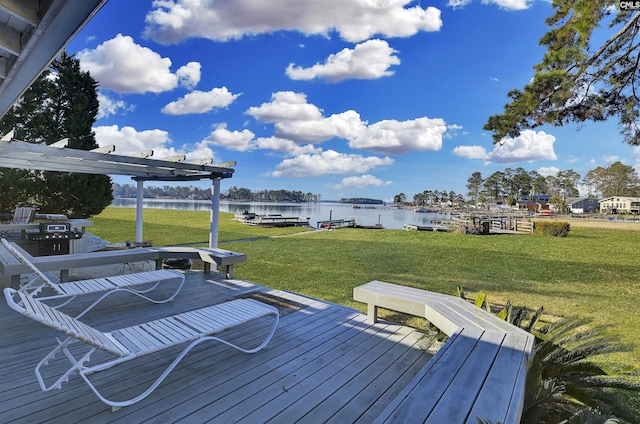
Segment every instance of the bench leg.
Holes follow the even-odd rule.
[[[64,270],[60,270],[60,278],[59,276],[60,282],[68,282],[69,280],[69,270],[67,269],[62,269]]]
[[[203,262],[204,270],[205,273],[210,273],[211,269],[211,263],[207,262]]]
[[[11,279],[10,283],[11,287],[12,288],[16,290],[20,289],[20,287],[21,275],[19,274],[17,275],[11,275]]]
[[[370,303],[368,304],[367,319],[367,323],[371,324],[375,324],[377,321],[378,307],[375,305]]]
[[[227,279],[233,278],[233,264],[226,266],[226,275]]]

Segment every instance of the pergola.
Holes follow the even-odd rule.
[[[9,133],[0,139],[0,167],[78,173],[129,176],[137,182],[136,241],[142,242],[143,181],[189,181],[212,180],[212,188],[209,247],[217,247],[220,186],[221,178],[232,178],[234,162],[215,164],[209,159],[185,163],[185,155],[161,159],[151,159],[153,152],[148,151],[128,156],[113,154],[115,147],[109,146],[89,151],[67,148],[68,140],[63,140],[47,145],[13,140],[13,134]],[[5,113],[89,20],[97,13],[107,0],[0,0],[0,118]]]
[[[213,164],[211,159],[194,162],[183,162],[186,156],[182,155],[165,159],[150,159],[151,151],[142,152],[136,156],[127,156],[112,154],[115,148],[111,146],[103,147],[89,151],[67,148],[68,138],[48,145],[29,143],[12,140],[11,132],[0,139],[0,167],[47,171],[70,172],[88,174],[119,175],[131,176],[137,183],[136,224],[136,242],[142,242],[143,202],[143,181],[189,181],[212,180],[209,247],[218,247],[218,233],[220,186],[221,179],[232,177],[234,171],[231,167],[236,162],[229,162],[222,164]]]

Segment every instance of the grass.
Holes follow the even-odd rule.
[[[448,233],[410,232],[399,230],[371,230],[343,229],[335,231],[310,232],[292,237],[264,238],[305,230],[288,228],[272,229],[250,227],[231,220],[232,214],[221,213],[219,238],[221,247],[247,254],[248,261],[235,267],[235,276],[269,287],[292,291],[312,297],[353,307],[365,312],[365,305],[352,301],[352,289],[374,279],[450,294],[460,285],[470,292],[486,291],[492,303],[503,303],[509,299],[515,305],[537,308],[544,305],[546,312],[557,316],[590,317],[597,324],[608,324],[610,332],[619,336],[633,348],[630,352],[602,359],[608,367],[618,363],[628,364],[636,370],[640,369],[640,333],[638,329],[640,310],[637,304],[640,293],[638,254],[640,232],[606,228],[583,228],[574,226],[567,238],[510,235],[476,236]],[[208,212],[161,210],[145,210],[144,239],[153,239],[154,245],[183,244],[208,241]],[[95,226],[89,230],[111,242],[134,238],[135,211],[131,209],[109,208],[93,219]],[[233,241],[241,239],[254,239],[250,242]]]

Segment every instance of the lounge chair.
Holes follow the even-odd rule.
[[[109,332],[102,332],[20,291],[5,287],[4,292],[8,304],[11,308],[36,321],[67,334],[69,337],[64,340],[39,362],[35,369],[36,376],[42,390],[47,391],[60,387],[74,374],[78,374],[98,397],[103,402],[112,407],[112,411],[135,403],[147,397],[166,377],[192,348],[203,341],[216,340],[246,353],[254,353],[265,347],[272,338],[279,320],[279,314],[276,308],[251,299],[238,299],[145,323]],[[108,369],[118,364],[131,360],[181,344],[187,344],[180,354],[173,360],[159,377],[140,395],[124,401],[115,401],[105,398],[89,379],[87,375]],[[247,322],[272,315],[274,323],[266,338],[258,347],[244,348],[213,335]],[[47,378],[55,381],[48,386],[40,370],[52,361],[60,351],[72,365],[58,378]],[[95,354],[103,360],[92,363],[91,355],[97,351],[109,353],[109,359],[104,360],[104,354]],[[89,350],[80,353],[78,348],[69,348],[73,343],[84,343]],[[60,369],[57,363],[50,368]]]
[[[68,282],[60,283],[52,273],[44,272],[35,266],[20,249],[6,239],[2,239],[2,244],[15,258],[32,270],[33,278],[21,287],[20,291],[32,297],[37,297],[41,300],[60,299],[64,301],[55,308],[62,307],[80,295],[99,293],[105,293],[77,317],[79,318],[110,294],[120,291],[127,291],[155,303],[163,303],[173,300],[184,284],[185,277],[183,273],[173,270],[158,270]],[[147,294],[156,289],[162,282],[176,281],[176,289],[169,296],[158,299],[151,298]]]
[[[37,209],[32,207],[16,207],[12,216],[9,215],[8,219],[4,219],[2,223],[5,224],[22,224],[31,223],[35,216]]]
[[[27,224],[33,222],[36,212],[36,208],[30,207],[16,207],[14,211],[13,215],[10,219],[6,219],[1,222],[3,224]],[[6,229],[0,228],[0,237],[7,237],[12,233],[12,229]]]

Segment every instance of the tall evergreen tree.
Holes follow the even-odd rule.
[[[69,138],[69,148],[88,150],[98,147],[92,129],[98,112],[97,83],[87,72],[82,71],[78,60],[63,52],[51,65],[31,86],[0,122],[0,128],[3,134],[14,128],[16,139],[28,142],[50,144],[64,138]],[[62,213],[74,218],[85,218],[99,213],[113,201],[111,178],[107,176],[84,174],[3,169],[0,173],[0,187],[6,193],[10,193],[7,200],[0,199],[0,209],[9,210],[20,203],[36,206],[41,212]]]
[[[471,176],[467,181],[466,187],[468,190],[467,194],[473,201],[476,206],[478,205],[478,200],[483,187],[484,180],[480,172],[476,171]]]
[[[625,141],[633,145],[640,145],[640,95],[640,36],[640,12],[621,9],[622,2],[615,0],[551,0],[555,12],[546,20],[550,29],[539,42],[548,49],[542,62],[535,66],[535,74],[530,82],[522,89],[515,89],[508,93],[509,100],[501,114],[490,117],[483,128],[493,132],[494,141],[498,142],[504,137],[516,137],[523,130],[547,124],[561,126],[571,122],[600,121],[617,118]],[[602,43],[602,34],[609,37]]]

